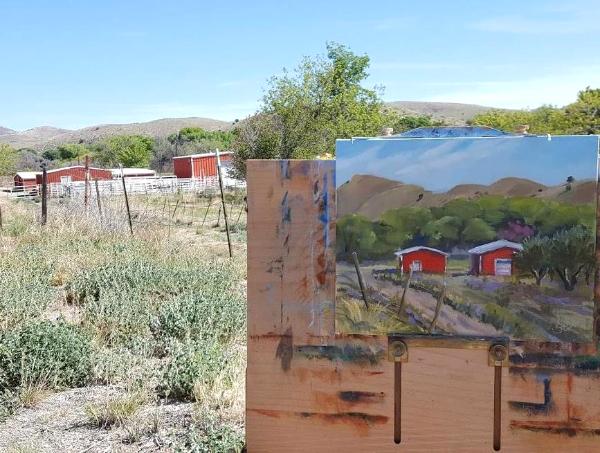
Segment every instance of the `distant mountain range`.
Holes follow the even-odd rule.
[[[420,186],[369,175],[354,175],[350,181],[338,187],[338,197],[337,212],[340,217],[352,213],[359,213],[372,220],[376,220],[387,210],[410,206],[421,207],[428,207],[441,206],[454,199],[461,198],[471,199],[486,195],[497,195],[509,197],[530,197],[551,199],[562,202],[574,204],[591,203],[595,200],[596,183],[592,180],[573,181],[570,190],[566,190],[566,185],[548,186],[523,178],[503,178],[489,185],[467,184],[458,185],[443,193],[436,193],[427,190]]]
[[[16,131],[13,130],[8,128],[2,127],[0,125],[0,135],[12,134],[16,132]]]
[[[434,119],[443,121],[451,125],[463,125],[475,116],[493,109],[492,107],[470,104],[439,102],[398,101],[386,103],[389,107],[401,112],[411,115],[425,115],[430,116]]]
[[[232,127],[232,123],[208,118],[191,117],[189,118],[169,118],[146,122],[123,124],[105,124],[88,127],[76,130],[70,130],[47,126],[38,127],[23,131],[17,131],[0,126],[0,143],[7,143],[16,148],[29,148],[40,150],[56,146],[65,143],[92,143],[110,136],[121,134],[139,134],[154,137],[165,137],[185,127],[199,127],[209,130],[226,130]],[[489,111],[491,107],[468,104],[433,102],[397,101],[386,103],[389,107],[406,114],[415,115],[428,115],[435,119],[443,121],[451,125],[463,125],[470,119],[477,114]]]
[[[125,134],[137,134],[155,137],[165,137],[185,127],[200,127],[207,130],[225,130],[231,128],[231,123],[207,118],[191,117],[189,118],[169,118],[156,120],[148,122],[124,124],[107,124],[88,127],[76,130],[69,130],[46,126],[38,127],[19,132],[6,128],[0,127],[0,143],[7,143],[16,148],[29,148],[40,150],[66,143],[93,143],[110,136]]]

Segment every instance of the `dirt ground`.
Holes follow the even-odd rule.
[[[103,402],[122,393],[120,388],[107,386],[95,386],[64,391],[50,395],[31,409],[21,408],[16,414],[0,425],[0,452],[53,452],[87,452],[91,453],[110,452],[144,452],[171,451],[170,446],[174,440],[176,433],[190,423],[193,403],[181,403],[157,406],[147,405],[139,409],[134,418],[122,426],[103,430],[91,425],[85,411],[87,405]],[[156,417],[160,420],[157,432],[153,432],[151,425]]]

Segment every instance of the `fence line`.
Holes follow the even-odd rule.
[[[130,194],[128,186],[131,220],[134,234],[145,228],[154,226],[167,228],[170,236],[174,228],[181,227],[200,229],[225,228],[222,203],[218,202],[219,196],[215,189],[205,185],[195,185],[195,191],[174,190],[166,186],[158,190],[138,191]],[[113,231],[129,231],[129,223],[124,192],[117,193],[112,185],[102,185],[100,180],[96,191],[95,184],[89,190],[87,202],[83,196],[67,196],[50,198],[48,206],[48,223],[57,218],[62,222],[78,222],[83,218],[97,228]],[[224,190],[225,205],[230,221],[230,226],[233,232],[246,229],[246,192],[244,187],[231,188]]]
[[[218,177],[197,178],[153,177],[125,177],[125,183],[128,194],[151,193],[158,193],[163,194],[181,192],[190,192],[197,193],[209,190],[218,191],[219,187]],[[85,197],[86,185],[85,180],[66,183],[48,183],[48,198],[67,197]],[[123,195],[123,185],[120,178],[111,180],[97,180],[98,187],[104,194],[117,195]],[[14,187],[7,191],[10,196],[19,197],[31,197],[38,196],[41,192],[41,184],[22,187]],[[225,188],[229,190],[245,190],[245,182],[229,178],[224,178],[223,183]],[[95,184],[95,180],[91,180],[89,184]],[[90,190],[90,195],[95,191]]]

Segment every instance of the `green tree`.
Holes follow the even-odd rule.
[[[148,167],[153,147],[153,140],[148,137],[137,135],[120,135],[111,137],[107,139],[93,148],[94,159],[102,164],[110,166],[114,166],[121,164],[126,167]]]
[[[426,208],[414,207],[405,207],[386,211],[381,217],[381,223],[387,227],[385,237],[385,242],[389,247],[393,249],[405,246],[418,236],[422,234],[423,229],[433,218],[430,210]]]
[[[348,258],[353,251],[360,252],[361,255],[368,256],[372,255],[372,249],[378,239],[373,229],[373,224],[364,216],[357,214],[350,214],[338,220],[336,226],[336,251],[338,255]]]
[[[595,262],[594,254],[595,252],[594,237],[588,229],[582,226],[576,226],[570,229],[558,232],[553,235],[548,248],[549,260],[556,274],[561,280],[566,290],[570,291],[574,290],[581,272],[589,272],[590,266],[594,268]]]
[[[430,244],[434,246],[438,246],[444,248],[449,248],[452,246],[457,244],[459,240],[462,223],[459,218],[451,216],[445,216],[439,219],[431,221],[423,228],[423,232],[427,237]]]
[[[484,125],[510,132],[515,131],[519,125],[529,124],[529,132],[533,134],[600,134],[600,89],[593,89],[588,87],[578,93],[577,101],[562,108],[546,105],[533,110],[504,110],[494,109],[475,116],[469,123],[476,125]]]
[[[355,54],[343,45],[327,43],[327,55],[304,59],[295,71],[271,78],[260,109],[256,115],[238,127],[232,148],[236,152],[234,161],[238,174],[243,175],[245,171],[245,160],[249,158],[313,158],[317,155],[335,154],[335,139],[378,135],[384,126],[392,126],[400,120],[396,112],[384,109],[379,90],[365,88],[363,84],[368,74],[369,56]]]
[[[81,144],[63,144],[54,148],[48,149],[43,152],[42,155],[43,158],[50,161],[59,160],[73,160],[83,156],[88,153],[88,149],[85,145]]]
[[[8,144],[0,143],[0,176],[13,175],[17,169],[18,155],[17,151]]]
[[[540,286],[543,279],[551,269],[551,258],[550,254],[551,244],[551,240],[547,237],[536,237],[527,238],[523,243],[523,250],[518,253],[515,257],[515,265],[517,269],[531,273],[535,279],[537,285]]]
[[[167,139],[170,143],[176,147],[175,155],[183,155],[191,150],[193,152],[215,150],[214,149],[226,150],[230,149],[234,136],[231,131],[210,131],[197,127],[186,127],[173,134],[169,135]]]
[[[470,244],[475,244],[489,241],[496,238],[496,231],[482,219],[478,218],[472,218],[467,221],[462,233],[463,242]]]
[[[592,89],[589,87],[579,92],[577,101],[566,107],[566,114],[569,118],[569,124],[567,132],[574,134],[600,134],[600,89]]]

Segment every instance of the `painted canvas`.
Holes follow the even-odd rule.
[[[416,138],[397,136],[366,139],[338,140],[336,147],[336,170],[338,207],[336,247],[337,261],[336,330],[345,333],[424,333],[497,336],[548,341],[591,342],[593,329],[598,145],[598,136],[542,136],[500,134],[486,137]]]

